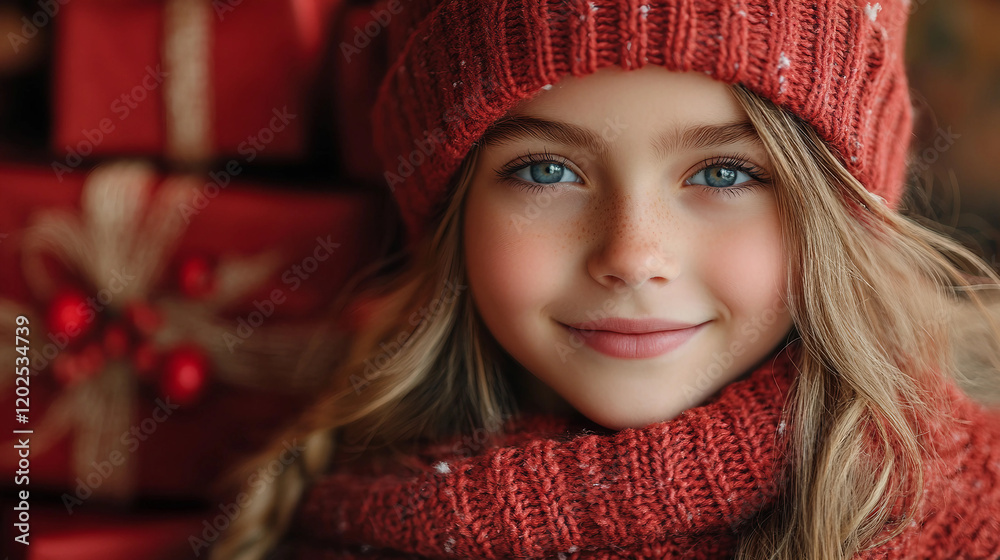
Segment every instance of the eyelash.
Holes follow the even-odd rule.
[[[721,167],[745,173],[753,180],[729,187],[712,187],[705,185],[691,185],[700,187],[714,196],[737,197],[762,187],[770,182],[765,171],[742,156],[736,155],[725,155],[706,159],[699,163],[699,167],[689,178],[694,176],[708,168]],[[521,155],[515,160],[495,171],[498,180],[511,184],[531,193],[536,193],[558,183],[546,184],[527,182],[512,176],[518,171],[528,166],[544,163],[555,163],[567,168],[576,173],[566,158],[549,153],[547,150],[540,153],[528,153]]]

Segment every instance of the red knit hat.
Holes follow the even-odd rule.
[[[442,207],[448,183],[473,144],[494,121],[518,103],[568,75],[583,76],[613,64],[627,70],[655,64],[673,71],[699,71],[728,84],[739,84],[787,109],[814,127],[855,177],[893,208],[900,206],[912,119],[903,55],[909,0],[824,0],[564,0],[558,3],[541,0],[392,0],[386,5],[395,18],[387,24],[390,66],[381,83],[372,113],[375,147],[385,169],[385,178],[401,208],[410,244],[423,235]]]

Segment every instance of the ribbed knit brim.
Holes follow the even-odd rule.
[[[656,1],[624,0],[411,0],[395,0],[398,12],[387,26],[391,65],[381,84],[372,112],[375,147],[385,169],[385,179],[399,203],[410,243],[424,234],[443,204],[447,185],[471,146],[494,121],[518,103],[568,75],[583,76],[613,64],[627,70],[656,64],[673,71],[699,71],[728,84],[738,83],[784,107],[814,127],[850,171],[872,193],[884,198],[891,209],[899,207],[912,119],[903,56],[909,1],[893,0],[872,3],[849,0],[678,0]]]

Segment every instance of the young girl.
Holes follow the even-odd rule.
[[[418,0],[381,5],[395,16],[386,29],[391,60],[372,114],[377,148],[407,227],[406,261],[367,295],[366,319],[325,396],[264,454],[236,475],[239,510],[211,558],[912,558],[997,558],[1000,554],[1000,330],[995,309],[1000,278],[975,254],[905,215],[904,172],[912,119],[902,55],[908,2],[750,0]]]

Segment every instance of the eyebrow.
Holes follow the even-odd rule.
[[[611,142],[602,136],[587,128],[568,123],[548,120],[528,115],[508,115],[500,118],[484,132],[479,142],[483,146],[495,146],[525,138],[535,138],[561,144],[585,148],[602,158],[606,158],[611,150]],[[749,142],[762,145],[762,141],[750,121],[739,121],[716,124],[694,125],[679,131],[675,130],[664,132],[652,142],[656,157],[663,158],[673,151],[706,149],[718,146],[742,142]]]

